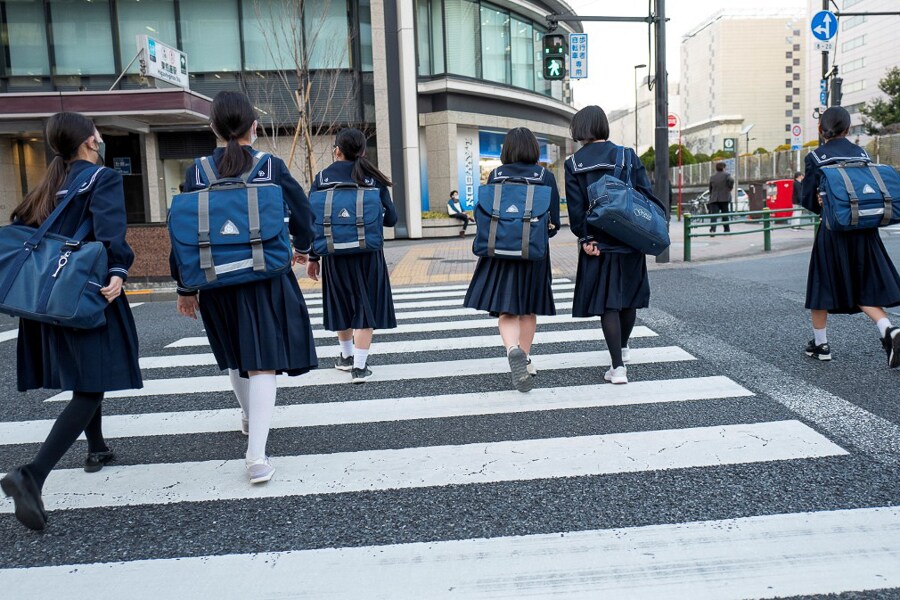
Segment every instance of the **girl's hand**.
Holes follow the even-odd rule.
[[[196,295],[189,296],[178,296],[177,303],[177,311],[183,316],[188,317],[193,319],[197,319],[197,312],[199,308],[199,303]]]
[[[600,256],[600,251],[598,247],[596,242],[591,242],[582,244],[582,250],[587,254],[591,256]]]
[[[314,281],[318,281],[320,273],[320,266],[319,261],[309,261],[307,264],[307,273],[308,277]]]
[[[292,261],[292,267],[298,264],[302,265],[306,265],[308,261],[308,254],[301,253],[295,249],[294,251]]]
[[[108,285],[100,290],[100,293],[104,296],[108,303],[113,302],[117,297],[121,295],[124,281],[120,276],[112,276]]]

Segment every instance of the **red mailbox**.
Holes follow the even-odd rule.
[[[773,217],[779,219],[786,219],[792,217],[793,213],[793,195],[794,179],[781,179],[766,181],[766,207],[773,212]]]

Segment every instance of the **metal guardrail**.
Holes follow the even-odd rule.
[[[764,237],[764,252],[770,252],[772,247],[772,231],[782,229],[811,227],[818,228],[821,221],[820,216],[801,208],[786,209],[747,211],[694,215],[690,213],[685,213],[683,222],[684,232],[684,254],[683,259],[686,263],[691,261],[691,240],[695,238],[719,236],[730,236],[762,233]],[[707,228],[713,225],[723,225],[722,218],[727,218],[726,222],[730,227],[736,225],[759,225],[759,227],[719,233],[693,233],[693,229]],[[773,217],[774,213],[792,212],[791,217]]]

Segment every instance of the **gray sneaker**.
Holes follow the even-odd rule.
[[[335,359],[335,368],[339,370],[348,372],[352,370],[354,362],[354,360],[352,356],[346,358],[340,355]]]
[[[352,377],[351,382],[355,384],[359,384],[363,383],[369,379],[373,375],[372,371],[367,367],[362,368],[353,368],[351,372]]]
[[[519,391],[524,393],[530,391],[533,387],[532,377],[528,371],[527,367],[528,359],[526,354],[517,346],[512,346],[508,352],[508,358],[513,386]]]
[[[251,484],[255,484],[267,482],[274,476],[275,469],[270,460],[269,457],[264,457],[263,459],[255,461],[246,465],[249,478]]]

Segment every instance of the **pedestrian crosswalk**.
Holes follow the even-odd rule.
[[[555,280],[558,316],[541,317],[532,355],[539,372],[530,394],[512,391],[495,319],[461,307],[464,286],[395,289],[399,328],[375,334],[373,378],[362,386],[350,386],[348,374],[330,368],[337,344],[313,313],[321,368],[298,378],[279,377],[279,400],[272,426],[276,478],[261,487],[247,484],[237,409],[228,378],[219,373],[198,324],[184,320],[168,326],[169,339],[141,358],[145,388],[107,394],[103,428],[121,460],[92,476],[69,464],[51,473],[43,493],[51,530],[66,521],[92,525],[65,533],[77,543],[47,554],[40,548],[54,537],[32,538],[15,525],[11,501],[0,502],[0,533],[29,539],[14,556],[0,547],[0,587],[9,598],[57,598],[62,588],[72,597],[111,598],[445,598],[662,598],[733,599],[834,593],[900,587],[900,509],[875,507],[804,511],[772,501],[760,512],[723,505],[708,520],[668,495],[690,505],[689,490],[733,498],[765,468],[815,469],[819,461],[850,460],[854,452],[782,409],[771,419],[760,410],[769,400],[710,367],[654,329],[639,324],[632,337],[628,386],[604,385],[601,372],[609,362],[597,319],[571,319],[571,281]],[[34,452],[54,421],[48,414],[70,395],[51,394],[35,417],[0,422],[0,453],[19,456]],[[618,504],[599,501],[609,494],[624,501],[640,485],[649,511],[626,526],[605,527],[603,519],[620,511]],[[94,535],[91,527],[125,532],[96,559],[76,540]],[[668,503],[690,518],[673,519],[650,508]],[[171,542],[163,551],[144,541],[149,532]],[[321,307],[320,298],[310,294],[310,308]],[[218,531],[223,542],[207,542]]]

